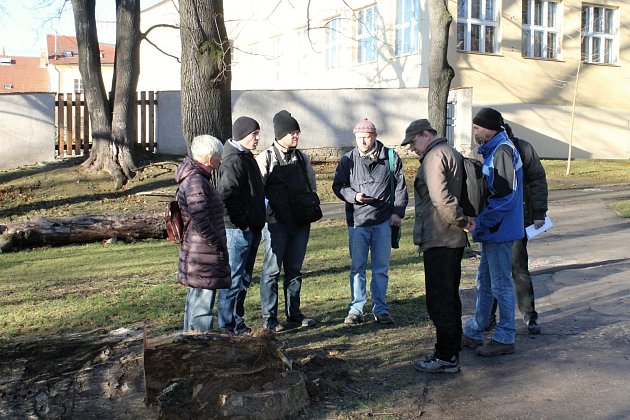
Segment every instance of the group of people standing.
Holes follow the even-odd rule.
[[[186,227],[178,263],[178,281],[187,287],[183,329],[207,331],[213,328],[215,300],[217,305],[218,330],[241,335],[252,330],[245,324],[244,305],[259,245],[263,244],[263,266],[260,282],[260,302],[264,328],[277,333],[292,325],[308,327],[316,324],[316,320],[303,314],[301,308],[302,267],[310,234],[310,223],[300,223],[294,216],[293,196],[308,191],[316,191],[316,177],[309,157],[297,148],[301,131],[298,121],[285,109],[273,116],[274,140],[271,146],[254,156],[260,137],[260,125],[256,120],[242,115],[234,121],[232,129],[233,136],[223,144],[211,135],[196,136],[191,143],[191,152],[178,167],[175,178],[179,185],[177,196]],[[399,229],[408,201],[408,197],[401,159],[393,149],[385,147],[377,138],[376,127],[367,118],[357,123],[353,130],[357,146],[342,157],[336,170],[333,186],[334,193],[346,203],[346,217],[351,258],[350,277],[350,302],[346,324],[358,324],[364,321],[364,307],[368,299],[366,270],[369,254],[372,264],[371,295],[374,302],[372,313],[378,324],[393,324],[386,300],[392,233]],[[284,321],[279,320],[279,281],[283,270]],[[218,181],[216,190],[211,183],[211,172],[218,167]]]
[[[499,112],[491,108],[482,108],[473,119],[473,130],[483,162],[483,179],[488,193],[482,210],[475,216],[463,214],[464,157],[423,118],[410,123],[401,144],[419,156],[420,164],[414,181],[415,213],[413,239],[424,259],[427,310],[436,328],[435,350],[413,365],[424,372],[459,372],[459,353],[463,347],[475,349],[478,355],[489,356],[514,353],[516,301],[531,334],[540,333],[528,263],[526,225],[542,226],[547,209],[547,185],[544,169],[532,145],[516,137]],[[297,148],[301,131],[297,120],[285,109],[273,116],[274,138],[272,145],[254,156],[260,137],[260,124],[245,115],[235,120],[232,129],[233,137],[224,143],[209,135],[196,136],[191,143],[191,156],[185,158],[176,171],[177,197],[187,227],[179,258],[179,282],[188,287],[184,315],[184,330],[210,330],[213,326],[213,309],[217,300],[218,330],[241,335],[252,330],[244,320],[244,303],[251,280],[258,247],[263,243],[263,267],[260,282],[260,301],[264,329],[278,333],[290,325],[310,327],[317,321],[301,313],[300,302],[303,263],[310,234],[310,224],[296,222],[291,204],[293,195],[317,189],[315,174],[308,156]],[[383,325],[395,323],[386,300],[391,252],[409,200],[400,155],[377,139],[376,125],[366,118],[358,122],[353,129],[356,146],[340,158],[331,189],[344,202],[351,262],[349,279],[350,301],[344,323],[350,326],[364,322],[367,299],[367,262],[371,261],[370,293],[374,320]],[[477,278],[476,313],[462,326],[462,311],[459,293],[462,260],[469,235],[482,246]],[[280,321],[278,283],[283,269],[284,321]],[[212,171],[218,168],[218,189],[210,181]],[[484,344],[485,332],[494,329],[491,339]],[[497,307],[500,318],[493,323]]]

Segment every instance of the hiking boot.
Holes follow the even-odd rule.
[[[466,348],[472,349],[476,349],[479,347],[483,346],[483,340],[479,340],[475,339],[469,337],[464,334],[462,334],[461,345]]]
[[[414,368],[419,371],[430,373],[455,373],[460,372],[460,367],[458,358],[454,356],[451,361],[447,361],[440,359],[436,358],[431,354],[432,358],[425,357],[425,359],[414,363]]]
[[[491,314],[487,327],[486,326],[485,331],[491,331],[495,328],[497,323],[495,314]]]
[[[344,320],[344,324],[349,325],[355,325],[363,323],[363,316],[352,313],[350,313]]]
[[[318,322],[314,319],[308,318],[302,314],[297,314],[299,315],[289,316],[287,318],[287,324],[296,324],[300,325],[304,327],[307,327],[315,325]]]
[[[378,315],[374,314],[375,321],[380,324],[385,325],[390,325],[394,323],[393,319],[389,314],[385,313],[386,314],[380,314]]]
[[[514,344],[506,344],[491,340],[489,343],[479,347],[476,350],[477,355],[482,356],[495,356],[502,355],[511,354],[515,352],[515,348]]]
[[[533,335],[536,334],[540,334],[541,332],[541,328],[537,320],[538,319],[530,319],[527,323],[528,332]]]

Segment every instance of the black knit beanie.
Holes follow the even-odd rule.
[[[289,112],[285,110],[283,110],[274,115],[273,120],[275,139],[278,140],[282,139],[286,134],[291,133],[296,131],[300,131],[300,127],[298,123],[295,118],[293,118]]]
[[[491,108],[481,108],[473,118],[473,124],[474,124],[487,129],[497,131],[501,131],[502,127],[503,119],[501,113]]]
[[[260,129],[258,122],[250,117],[242,116],[235,120],[232,127],[232,131],[233,139],[237,141],[241,140],[251,133],[255,131]]]

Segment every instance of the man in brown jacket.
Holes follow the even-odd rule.
[[[406,130],[406,135],[401,145],[409,145],[409,150],[414,152],[421,158],[414,184],[415,200],[415,220],[413,238],[424,258],[426,301],[428,313],[436,328],[437,339],[434,352],[413,365],[417,370],[434,373],[440,372],[455,373],[460,371],[459,359],[462,331],[459,289],[461,274],[461,262],[467,241],[466,231],[471,230],[475,220],[464,215],[460,202],[464,172],[462,155],[449,145],[446,138],[436,137],[437,133],[426,119],[420,119],[412,122]]]

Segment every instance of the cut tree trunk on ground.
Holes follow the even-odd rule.
[[[157,419],[157,408],[145,406],[144,377],[142,361],[143,344],[141,330],[121,330],[107,334],[73,335],[35,339],[31,341],[17,340],[0,344],[0,419],[25,419],[29,418],[48,419]]]
[[[276,342],[264,337],[240,336],[216,333],[203,333],[161,337],[146,344],[144,355],[145,378],[147,390],[147,403],[160,405],[160,418],[175,418],[200,419],[221,417],[251,419],[275,419],[294,414],[308,405],[309,399],[304,380],[298,372],[287,370],[291,364],[278,349]]]
[[[94,242],[116,238],[127,240],[136,240],[165,237],[165,228],[163,216],[159,214],[143,214],[141,215],[89,215],[51,219],[38,217],[28,221],[9,224],[0,228],[0,252],[6,252],[23,248],[45,246],[58,246],[79,243]]]
[[[37,419],[206,419],[211,418],[274,419],[293,414],[307,406],[309,399],[303,378],[298,371],[288,370],[289,362],[270,338],[210,333],[190,335],[175,334],[156,338],[147,347],[140,328],[113,331],[18,340],[0,343],[0,419]]]

